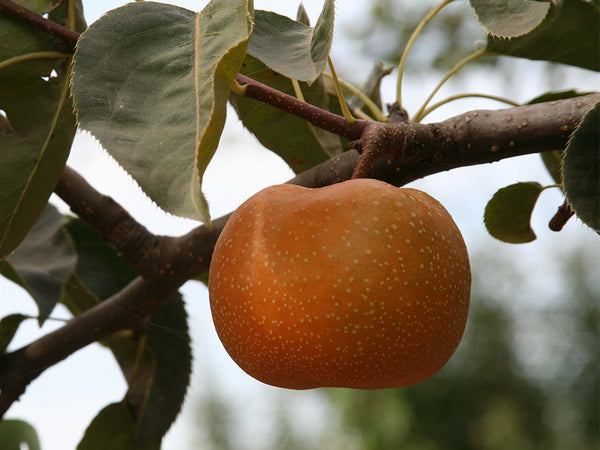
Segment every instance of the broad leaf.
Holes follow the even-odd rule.
[[[245,0],[212,0],[200,14],[171,5],[148,2],[132,3],[109,12],[92,25],[82,35],[76,51],[72,87],[81,127],[91,132],[102,145],[135,180],[146,194],[162,209],[176,215],[210,222],[208,206],[200,188],[203,174],[217,147],[224,123],[230,87],[244,57],[252,26],[251,13]]]
[[[561,166],[562,162],[562,158],[563,152],[558,150],[551,150],[553,151],[542,152],[540,155],[545,166],[549,173],[553,179],[557,184],[562,184]]]
[[[29,316],[21,314],[12,314],[2,318],[0,321],[0,354],[4,352],[10,343],[19,327],[21,323],[25,320],[30,318]]]
[[[139,441],[136,436],[136,425],[131,410],[124,402],[110,404],[100,411],[86,430],[82,440],[77,447],[77,450],[137,450],[141,449]]]
[[[157,309],[151,316],[147,334],[119,333],[104,342],[113,352],[129,384],[126,400],[131,407],[131,413],[137,425],[136,438],[148,448],[158,445],[179,412],[189,384],[191,371],[191,351],[186,312],[182,297],[178,294],[165,305]],[[96,231],[78,218],[69,222],[65,227],[74,243],[78,256],[78,262],[72,279],[78,282],[69,284],[66,295],[63,300],[70,310],[76,314],[113,295],[138,275],[132,267],[119,258],[116,252],[100,237]]]
[[[326,0],[322,11],[314,28],[312,28],[306,24],[269,11],[257,10],[255,14],[255,24],[248,48],[248,53],[262,62],[271,69],[289,78],[305,81],[310,84],[315,81],[326,67],[333,37],[333,29],[335,13],[335,0]],[[306,21],[306,15],[300,11],[302,21]]]
[[[1,448],[5,450],[21,450],[24,444],[28,450],[41,450],[39,439],[36,431],[34,427],[28,423],[20,420],[10,419],[5,419],[0,422],[0,438]]]
[[[291,168],[297,173],[314,166],[342,152],[343,148],[342,142],[338,136],[315,127],[304,120],[280,110],[270,105],[238,95],[232,94],[230,100],[243,123],[259,140],[266,147],[282,157]],[[294,95],[294,91],[291,80],[269,69],[262,63],[251,56],[247,56],[240,72],[255,80],[266,84],[282,92]],[[325,109],[329,109],[329,98],[321,78],[309,86],[305,83],[299,83],[306,102]]]
[[[535,240],[536,236],[530,225],[531,216],[536,202],[543,188],[539,183],[533,182],[523,182],[508,186],[497,191],[487,205],[485,210],[484,219],[487,230],[494,237],[505,242],[512,243],[525,243]]]
[[[65,46],[61,41],[5,14],[0,14],[0,108],[3,125],[0,130],[0,165],[3,169],[0,185],[0,257],[6,256],[19,245],[44,208],[63,170],[76,129],[74,113],[69,91],[70,63],[69,55],[57,52],[55,47]],[[49,18],[60,22],[66,17],[67,1],[52,11]],[[27,1],[22,4],[41,13],[46,12],[41,6],[48,7],[48,2]],[[80,16],[76,22],[82,27],[86,25]]]
[[[543,23],[552,9],[560,7],[560,2],[539,2],[527,0],[470,0],[471,7],[476,16],[481,27],[489,34],[503,38],[511,38],[527,34]]]
[[[558,184],[562,184],[561,168],[563,151],[553,150],[554,151],[542,152],[540,155],[546,168],[554,180]],[[586,95],[592,92],[583,92],[572,90],[564,90],[566,91],[551,92],[538,96],[526,103],[529,104],[533,104],[553,101],[570,98]]]
[[[580,219],[594,230],[600,231],[600,108],[600,102],[586,114],[578,127],[573,134],[566,148],[563,161],[563,174],[565,194],[569,203]]]
[[[380,108],[382,108],[381,91],[381,82],[383,78],[391,73],[393,69],[392,67],[385,67],[383,63],[378,60],[374,65],[366,81],[360,90]],[[355,95],[350,101],[351,106],[355,108],[362,108],[365,104]]]
[[[178,295],[164,306],[160,307],[152,314],[146,338],[147,349],[152,353],[155,365],[155,371],[146,374],[152,376],[151,388],[146,393],[145,403],[137,405],[140,416],[140,438],[144,441],[159,442],[170,427],[180,412],[190,382],[192,366],[191,344],[187,322],[187,315],[182,298]],[[142,373],[137,375],[143,384]]]
[[[74,268],[76,259],[70,240],[62,228],[64,221],[54,206],[48,204],[39,219],[32,228],[23,242],[13,254],[5,260],[0,260],[0,273],[25,288],[34,299],[39,309],[39,323],[43,323],[61,297],[63,286]]]
[[[504,39],[488,36],[486,50],[493,53],[538,60],[549,61],[572,65],[596,71],[600,71],[600,39],[596,39],[600,34],[600,10],[595,4],[581,0],[566,0],[556,19],[524,36],[512,39]]]

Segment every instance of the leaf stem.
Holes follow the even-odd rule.
[[[406,60],[409,52],[416,39],[424,28],[433,18],[439,11],[453,0],[443,0],[438,5],[427,14],[414,30],[409,39],[404,49],[398,66],[397,91],[397,102],[402,108],[402,81]]]
[[[50,59],[69,58],[72,56],[71,54],[53,51],[47,51],[43,52],[37,52],[25,54],[13,57],[6,60],[0,62],[0,70],[1,70],[15,64],[27,61],[38,59]]]
[[[421,107],[414,116],[413,121],[420,121],[423,117],[423,113],[425,109],[433,97],[443,85],[450,77],[456,73],[463,67],[474,60],[489,53],[485,49],[481,49],[477,50],[455,65],[442,79],[431,93],[427,99]]]
[[[384,115],[380,108],[364,93],[360,89],[341,79],[338,79],[340,86],[348,91],[360,99],[365,105],[369,110],[373,116],[377,121],[383,122],[387,122],[388,118]],[[333,80],[333,75],[329,73],[325,72],[322,75]]]
[[[231,89],[235,94],[244,96],[246,92],[247,85],[241,85],[235,78],[231,86]]]
[[[342,91],[340,85],[333,63],[330,57],[328,57],[328,63],[339,101],[343,116],[350,124],[354,124],[357,120],[351,113],[348,107],[346,102]]]
[[[452,96],[438,102],[422,111],[418,119],[419,122],[430,113],[434,110],[444,105],[453,101],[465,98],[482,98],[494,100],[514,106],[520,106],[520,104],[509,99],[497,96],[485,94],[473,93],[465,93]]]

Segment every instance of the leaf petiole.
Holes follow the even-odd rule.
[[[466,93],[462,94],[451,96],[432,105],[421,112],[419,116],[415,116],[414,121],[420,121],[429,114],[436,109],[444,105],[453,101],[465,98],[482,98],[494,100],[508,104],[514,106],[520,106],[520,104],[509,99],[497,96],[485,94],[471,93]]]
[[[417,26],[411,35],[402,53],[398,68],[397,89],[397,102],[402,108],[401,87],[404,68],[408,54],[417,37],[428,23],[430,22],[437,13],[453,0],[443,0],[436,7],[429,12]]]
[[[331,74],[339,101],[342,112],[344,117],[348,123],[353,124],[356,122],[356,118],[352,115],[348,107],[341,89],[339,80],[335,71],[332,61],[330,57],[328,57],[328,63]]]
[[[487,55],[488,53],[485,49],[477,50],[455,65],[442,79],[435,88],[421,107],[414,116],[413,121],[420,121],[424,117],[423,113],[425,109],[433,97],[448,79],[462,68],[474,60],[480,57]]]

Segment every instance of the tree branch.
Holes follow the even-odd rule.
[[[391,121],[387,124],[362,121],[350,125],[341,117],[303,102],[241,75],[237,75],[236,80],[245,86],[245,95],[307,120],[314,125],[356,141],[354,145],[364,156],[376,162],[361,165],[368,175],[400,186],[418,178],[458,167],[491,162],[510,157],[564,148],[568,138],[587,110],[600,100],[600,94],[559,101],[493,111],[471,111],[439,123],[427,124]],[[138,223],[117,203],[93,189],[80,175],[66,168],[55,191],[68,203],[72,210],[98,230],[106,240],[120,252],[125,260],[133,264],[141,275],[119,293],[75,318],[63,327],[16,351],[0,357],[0,415],[24,392],[27,385],[47,368],[88,344],[105,338],[117,331],[139,326],[154,309],[165,303],[184,282],[208,270],[215,242],[228,217],[216,219],[212,231],[202,226],[179,238],[155,236]],[[358,152],[350,151],[294,177],[289,183],[310,187],[319,187],[350,179],[359,160]],[[0,10],[26,21],[74,45],[79,35],[8,0],[0,0]]]
[[[35,379],[47,368],[61,361],[76,351],[92,343],[100,340],[120,330],[140,327],[144,324],[150,314],[158,307],[166,303],[175,293],[178,288],[185,280],[181,277],[172,277],[167,280],[155,280],[138,277],[122,290],[110,298],[73,319],[64,326],[46,335],[25,347],[0,357],[0,419],[10,406],[25,390],[28,384]]]
[[[134,219],[125,209],[111,198],[96,191],[84,178],[68,166],[64,169],[54,192],[67,204],[73,212],[97,230],[104,240],[116,249],[125,260],[137,269],[138,273],[148,276],[152,276],[153,272],[149,267],[147,255],[151,254],[151,250],[158,245],[159,238],[151,233]]]
[[[71,30],[53,21],[47,19],[33,11],[30,10],[9,0],[0,0],[0,12],[4,12],[32,25],[41,30],[59,38],[66,42],[70,46],[71,50],[74,48],[79,38],[79,33]]]

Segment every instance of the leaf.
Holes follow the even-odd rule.
[[[377,61],[371,71],[366,81],[360,90],[377,105],[381,109],[382,105],[381,94],[381,82],[383,78],[391,73],[394,67],[385,67],[381,61]],[[364,104],[359,97],[355,96],[350,101],[351,106],[355,108],[362,108]]]
[[[12,340],[21,323],[25,320],[31,317],[21,314],[12,314],[2,318],[0,321],[0,354],[4,352]]]
[[[39,309],[39,320],[40,326],[49,315],[60,298],[63,286],[75,267],[76,257],[69,239],[62,229],[63,219],[54,206],[48,204],[39,219],[32,228],[23,242],[13,254],[5,260],[0,260],[0,273],[26,289],[34,299]]]
[[[333,37],[333,29],[335,13],[335,0],[326,0],[314,29],[306,24],[272,12],[259,10],[255,11],[255,25],[248,47],[248,53],[262,62],[271,69],[289,78],[307,82],[311,84],[315,81],[326,67]],[[306,14],[299,10],[300,20],[307,20]]]
[[[192,357],[186,311],[182,296],[178,294],[165,305],[155,310],[150,319],[146,334],[122,333],[116,334],[104,342],[113,352],[129,384],[126,400],[131,407],[131,412],[136,424],[137,439],[145,445],[160,443],[162,438],[178,415],[190,382]],[[74,243],[78,256],[78,261],[73,278],[78,281],[74,289],[67,289],[68,295],[65,299],[71,311],[88,307],[115,294],[137,276],[136,271],[119,257],[115,250],[106,243],[94,229],[78,218],[69,222],[65,227]]]
[[[270,105],[232,93],[230,100],[242,122],[258,139],[262,145],[282,157],[294,172],[298,173],[329,159],[343,151],[343,142],[338,136],[320,129],[293,115],[284,112]],[[257,81],[261,82],[290,95],[295,95],[291,80],[267,68],[263,63],[251,56],[246,56],[240,72]],[[305,83],[299,83],[306,102],[324,109],[329,109],[329,98],[321,78],[309,86]]]
[[[573,134],[566,148],[563,161],[562,171],[566,198],[579,218],[594,230],[600,231],[600,135],[600,103],[597,103],[591,110],[587,112],[582,121]]]
[[[4,14],[0,18],[0,64],[4,63],[4,67],[0,69],[0,110],[4,110],[3,129],[9,124],[10,132],[0,132],[0,166],[3,170],[0,186],[0,257],[6,256],[18,246],[41,213],[63,170],[76,130],[75,118],[69,92],[70,60],[56,51],[55,46],[63,45],[62,41]],[[21,3],[41,13],[45,12],[42,7],[48,7],[47,2],[30,1]],[[50,13],[50,19],[56,19],[66,14],[67,1]],[[79,23],[83,26],[82,18]]]
[[[549,14],[552,8],[559,8],[561,2],[540,2],[525,0],[470,0],[471,7],[481,27],[488,33],[493,36],[497,36],[503,38],[511,38],[527,34],[543,23]]]
[[[36,431],[34,427],[28,423],[21,420],[11,419],[5,419],[0,422],[0,442],[3,450],[21,450],[24,444],[28,450],[41,450],[39,439]]]
[[[138,439],[136,437],[135,423],[130,410],[124,402],[110,404],[101,410],[88,427],[81,441],[77,447],[78,450],[138,450],[140,447]]]
[[[553,179],[557,184],[562,184],[561,168],[562,158],[563,152],[558,150],[551,150],[553,151],[542,152],[540,155],[545,166],[549,173]]]
[[[578,97],[588,95],[594,92],[585,92],[574,90],[566,90],[560,91],[550,92],[540,95],[532,99],[525,104],[533,104],[554,101],[565,99]]]
[[[93,24],[81,36],[75,57],[72,87],[81,127],[91,132],[157,205],[169,213],[210,223],[207,201],[200,190],[203,174],[218,145],[226,114],[226,105],[231,85],[243,60],[252,25],[248,2],[241,0],[212,0],[200,14],[171,5],[148,2],[132,3],[109,12]]]
[[[596,5],[582,0],[565,0],[563,5],[556,19],[524,36],[508,40],[488,36],[486,50],[492,53],[538,60],[551,61],[580,67],[600,72],[600,39],[592,38],[600,35],[600,11]]]
[[[484,219],[487,230],[494,237],[502,241],[510,243],[525,243],[535,240],[536,236],[530,225],[530,221],[534,206],[543,188],[538,182],[522,182],[508,186],[497,191],[487,205],[485,210]]]
[[[146,339],[148,349],[152,352],[155,363],[155,369],[151,374],[152,384],[145,402],[141,410],[140,431],[140,438],[144,441],[160,442],[180,412],[190,382],[192,367],[191,343],[187,321],[187,315],[182,297],[178,295],[165,305],[157,309],[152,315]]]

